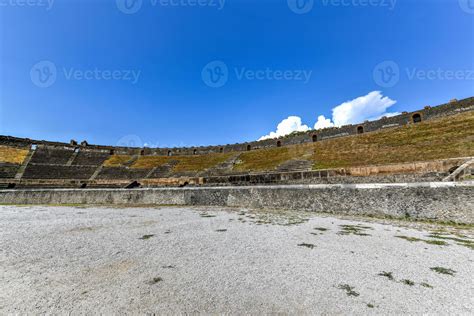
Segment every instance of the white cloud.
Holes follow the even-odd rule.
[[[305,131],[309,130],[309,126],[302,124],[301,118],[297,116],[289,116],[288,118],[283,120],[278,124],[277,129],[275,132],[270,132],[270,134],[265,136],[263,136],[258,140],[262,140],[276,138],[287,135],[293,132],[298,131]]]
[[[321,129],[334,126],[338,127],[343,125],[361,123],[367,120],[377,120],[384,116],[391,117],[400,113],[388,112],[386,110],[397,102],[382,95],[380,91],[374,91],[365,95],[343,103],[337,106],[332,109],[332,120],[322,115],[318,116],[318,119],[314,126],[314,129]],[[275,138],[289,134],[295,131],[305,131],[309,130],[309,126],[302,124],[301,118],[297,116],[291,116],[278,124],[276,132],[272,132],[268,135],[261,137],[260,140]]]
[[[319,130],[317,129],[322,129],[330,127],[333,127],[334,125],[329,118],[326,119],[324,115],[320,115],[318,118],[318,119],[314,126],[314,129]]]
[[[340,126],[348,124],[353,124],[362,122],[366,120],[375,120],[384,116],[392,116],[399,113],[387,113],[386,110],[397,102],[395,101],[383,96],[379,91],[373,91],[366,95],[343,103],[333,108],[333,121],[335,126]]]

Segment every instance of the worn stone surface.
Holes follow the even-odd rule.
[[[404,226],[388,221],[367,221],[351,218],[323,217],[302,212],[254,212],[242,209],[225,211],[219,208],[120,208],[28,206],[24,207],[0,206],[0,314],[189,314],[193,313],[218,314],[364,315],[368,314],[381,315],[472,315],[474,311],[472,276],[474,272],[474,251],[449,239],[445,245],[427,243],[438,239],[427,237],[435,231],[450,237],[473,241],[472,230],[460,230],[444,226]],[[435,272],[436,267],[448,272],[454,271],[452,275]]]

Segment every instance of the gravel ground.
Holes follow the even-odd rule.
[[[71,207],[30,206],[26,207],[0,206],[0,313],[70,313],[74,314],[97,313],[220,313],[243,314],[277,313],[306,314],[420,314],[424,313],[447,314],[474,314],[474,273],[473,230],[468,228],[461,230],[449,227],[355,218],[343,218],[299,212],[270,212],[213,208],[138,207],[134,208]]]

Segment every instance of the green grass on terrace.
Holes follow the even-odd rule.
[[[260,171],[273,170],[283,162],[293,159],[305,159],[313,162],[313,169],[322,169],[350,167],[422,161],[468,156],[474,156],[474,112],[467,112],[443,118],[375,132],[321,141],[314,143],[251,151],[243,153],[239,156],[240,162],[235,168],[240,171]]]

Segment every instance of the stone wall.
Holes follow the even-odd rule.
[[[125,167],[70,166],[39,164],[29,164],[22,179],[13,179],[19,167],[17,164],[14,170],[6,169],[2,178],[2,168],[0,164],[0,188],[6,188],[14,184],[16,188],[27,188],[56,187],[71,188],[92,187],[97,188],[104,187],[111,188],[124,187],[133,181],[137,181],[144,187],[177,186],[189,185],[212,186],[275,184],[326,184],[349,183],[392,183],[441,181],[460,166],[474,157],[461,157],[448,159],[431,161],[347,168],[309,171],[273,172],[239,174],[215,176],[200,176],[195,173],[185,177],[178,177],[167,172],[159,172],[159,174],[148,169],[132,169]],[[93,172],[97,172],[97,176],[93,178],[91,176]]]
[[[338,128],[330,128],[299,133],[290,135],[276,139],[250,142],[238,144],[215,146],[209,146],[182,148],[134,148],[107,146],[87,145],[67,144],[58,142],[42,141],[6,136],[0,136],[0,145],[22,147],[36,145],[40,147],[50,148],[55,148],[59,150],[70,150],[63,153],[67,156],[71,154],[76,149],[100,152],[103,155],[111,154],[144,155],[197,155],[224,152],[244,151],[263,148],[292,145],[357,134],[360,127],[363,132],[369,132],[406,125],[414,123],[414,115],[419,115],[422,121],[428,120],[474,110],[474,97],[459,100],[433,107],[428,106],[421,110],[409,113],[405,112],[399,115],[382,119],[375,121],[362,122],[359,124],[343,126]],[[57,156],[47,152],[41,154],[43,149],[36,155],[40,158],[40,153],[44,158],[42,160],[53,159]]]
[[[474,181],[460,183],[451,183],[373,184],[305,185],[262,186],[244,187],[175,188],[149,189],[92,189],[76,190],[72,189],[10,190],[0,191],[0,204],[97,204],[107,205],[114,204],[129,205],[138,204],[161,205],[218,206],[306,211],[353,215],[389,216],[394,217],[474,224]]]

